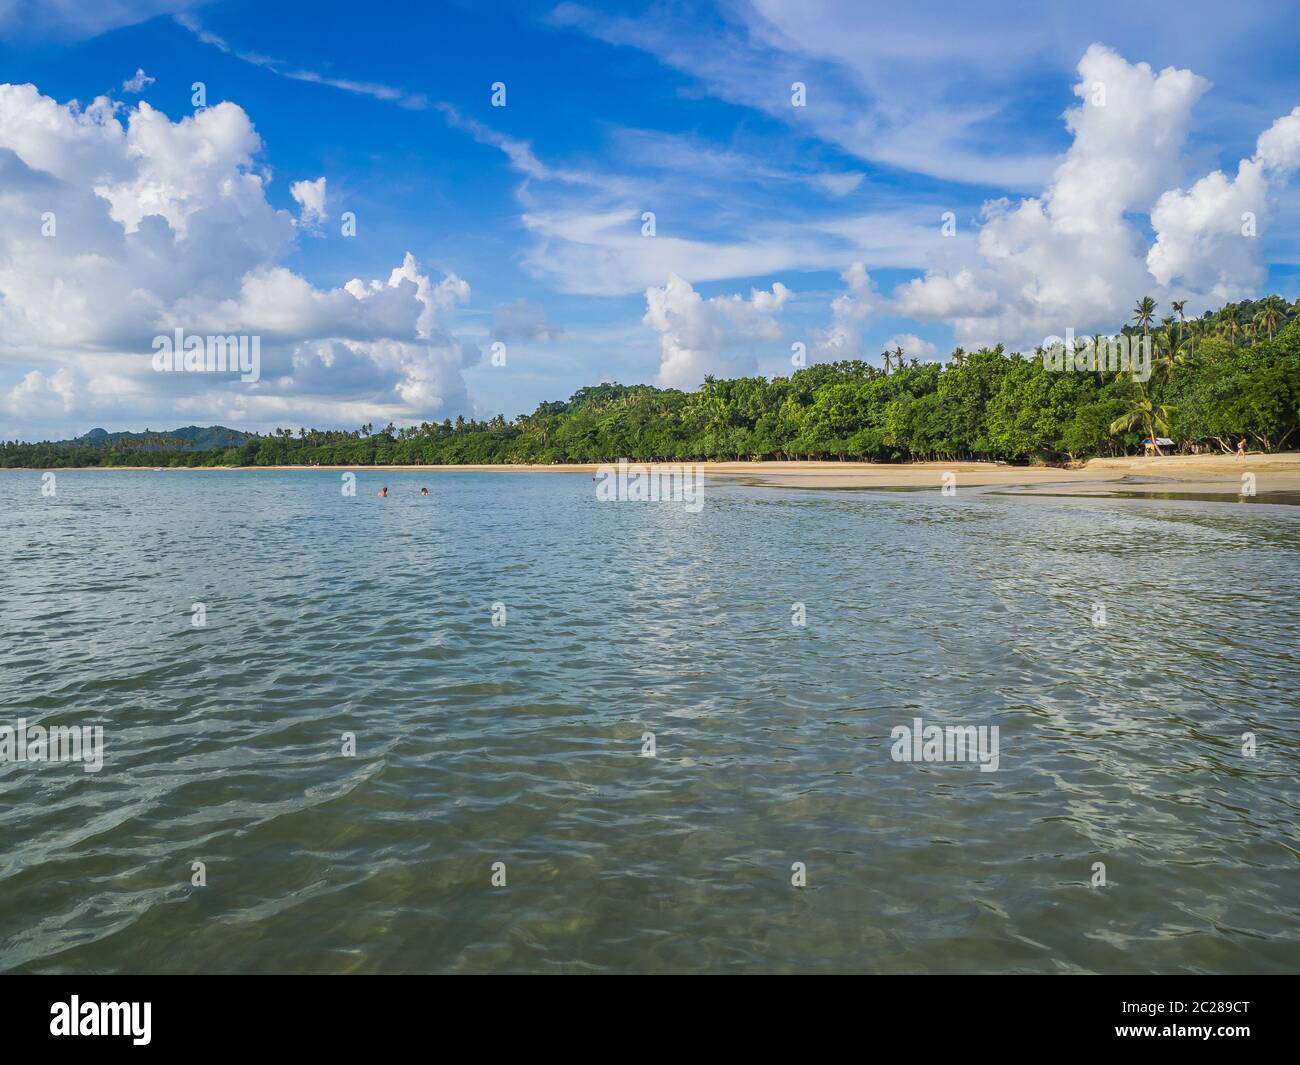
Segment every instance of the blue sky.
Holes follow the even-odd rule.
[[[245,3],[0,3],[0,84],[34,86],[38,97],[10,91],[0,120],[0,352],[0,434],[12,439],[215,420],[250,428],[514,415],[603,379],[694,387],[705,373],[789,373],[791,344],[804,343],[811,359],[876,356],[887,343],[924,359],[944,358],[955,343],[1031,346],[1047,334],[1117,327],[1139,295],[1188,299],[1190,312],[1263,291],[1300,296],[1297,209],[1295,6],[1288,4],[949,4],[773,3],[705,5],[472,3],[406,7]],[[254,386],[213,374],[165,380],[147,365],[154,334],[203,328],[261,333],[268,367]],[[59,235],[32,243],[42,206],[59,202]],[[325,178],[319,211],[290,187]],[[210,113],[198,123],[192,83],[204,83]],[[251,173],[260,180],[232,197],[225,179]],[[1242,210],[1258,217],[1258,234],[1238,240]],[[342,212],[356,214],[356,236],[340,233]],[[493,341],[505,343],[506,365],[489,360]],[[505,83],[505,107],[491,104],[495,82]],[[643,212],[655,213],[655,235],[643,236]],[[793,105],[793,83],[805,85],[805,106]]]

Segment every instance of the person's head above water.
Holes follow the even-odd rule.
[[[430,494],[426,486],[421,489],[421,496],[427,496]]]
[[[386,497],[388,493],[388,487],[385,486],[376,494],[381,497]]]

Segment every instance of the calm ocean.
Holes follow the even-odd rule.
[[[338,471],[58,472],[56,496],[42,496],[40,473],[0,472],[0,727],[103,726],[103,764],[0,761],[0,970],[61,972],[763,971],[974,972],[1275,972],[1300,970],[1300,508],[1253,504],[1017,497],[992,493],[786,491],[710,483],[698,514],[678,504],[598,503],[587,475],[360,472],[356,497],[344,497]],[[996,772],[970,758],[898,760],[897,729],[971,725],[997,738]]]

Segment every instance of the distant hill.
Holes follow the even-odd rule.
[[[102,428],[95,428],[72,441],[63,441],[59,443],[106,447],[119,442],[124,442],[143,450],[203,450],[236,446],[255,435],[221,426],[203,427],[192,425],[167,431],[123,432],[110,433]]]

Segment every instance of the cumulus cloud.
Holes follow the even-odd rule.
[[[122,91],[126,93],[135,94],[141,93],[146,86],[155,83],[156,79],[147,75],[142,68],[138,68],[133,76],[122,83]]]
[[[28,372],[16,386],[10,390],[4,398],[5,407],[12,414],[61,414],[71,410],[75,399],[71,374],[64,368],[47,375],[35,370]]]
[[[963,268],[950,273],[928,272],[924,279],[915,279],[895,289],[894,298],[897,309],[905,315],[922,319],[963,318],[979,319],[993,314],[998,306],[998,294],[992,287],[984,287],[971,270]]]
[[[1149,294],[1161,301],[1186,297],[1198,309],[1258,293],[1266,277],[1260,241],[1244,232],[1253,223],[1261,235],[1278,194],[1300,166],[1300,108],[1280,119],[1259,138],[1255,156],[1241,162],[1234,178],[1216,170],[1184,190],[1176,188],[1193,109],[1210,84],[1189,70],[1169,68],[1156,73],[1145,63],[1132,64],[1103,45],[1093,44],[1080,59],[1074,92],[1082,102],[1065,115],[1073,141],[1041,197],[993,200],[983,204],[974,260],[928,270],[925,276],[894,288],[895,310],[911,318],[951,322],[958,342],[968,347],[1004,340],[1024,349],[1070,327],[1081,333],[1113,329],[1126,319],[1134,299]],[[1148,215],[1156,240],[1150,244],[1137,220]]]
[[[293,183],[290,187],[290,194],[300,208],[300,220],[304,225],[313,226],[324,220],[327,191],[327,179],[323,176],[312,181],[304,180]]]
[[[1151,288],[1142,234],[1129,215],[1150,212],[1161,192],[1176,178],[1193,108],[1210,84],[1190,71],[1171,68],[1156,73],[1145,63],[1131,64],[1109,48],[1094,43],[1080,60],[1074,93],[1083,101],[1066,114],[1066,124],[1074,139],[1043,195],[1014,202],[1002,198],[983,204],[977,246],[981,264],[931,272],[894,290],[899,311],[913,317],[951,320],[959,343],[973,345],[1005,339],[1027,347],[1070,326],[1083,331],[1114,327],[1131,300]]]
[[[814,361],[834,361],[861,357],[861,328],[880,301],[879,294],[863,263],[855,262],[842,275],[847,291],[836,297],[831,303],[831,325],[815,334],[813,352]]]
[[[778,342],[783,334],[776,317],[793,293],[784,285],[776,281],[770,291],[752,289],[749,299],[736,295],[704,298],[689,283],[673,273],[664,286],[646,289],[647,310],[642,320],[660,335],[661,363],[657,381],[661,387],[695,389],[708,373],[727,377],[752,373],[757,362],[751,353],[734,350],[746,341]]]
[[[55,102],[31,85],[0,85],[0,403],[25,436],[84,432],[86,422],[158,423],[160,417],[234,421],[251,427],[316,422],[345,425],[369,419],[420,420],[470,408],[462,371],[480,358],[479,350],[455,337],[456,311],[470,296],[469,284],[454,274],[430,278],[409,252],[386,278],[353,278],[336,288],[319,288],[283,265],[299,230],[291,214],[268,204],[269,174],[259,165],[262,143],[246,112],[228,101],[176,121],[145,103],[127,110],[102,97],[83,107]],[[257,384],[211,374],[153,372],[152,339],[178,328],[188,333],[261,336],[262,374]],[[294,197],[308,218],[324,207],[325,179],[296,184]]]
[[[891,351],[901,348],[907,358],[916,358],[922,361],[932,360],[938,352],[936,345],[919,337],[912,333],[900,333],[892,336],[885,341],[883,346],[884,350]]]
[[[1178,285],[1209,296],[1215,302],[1224,302],[1258,294],[1267,276],[1258,245],[1272,213],[1277,194],[1300,167],[1300,105],[1291,112],[1279,119],[1258,138],[1255,155],[1239,162],[1235,178],[1217,170],[1201,178],[1187,190],[1169,190],[1160,197],[1150,217],[1157,236],[1145,259],[1151,274],[1163,286]]]

